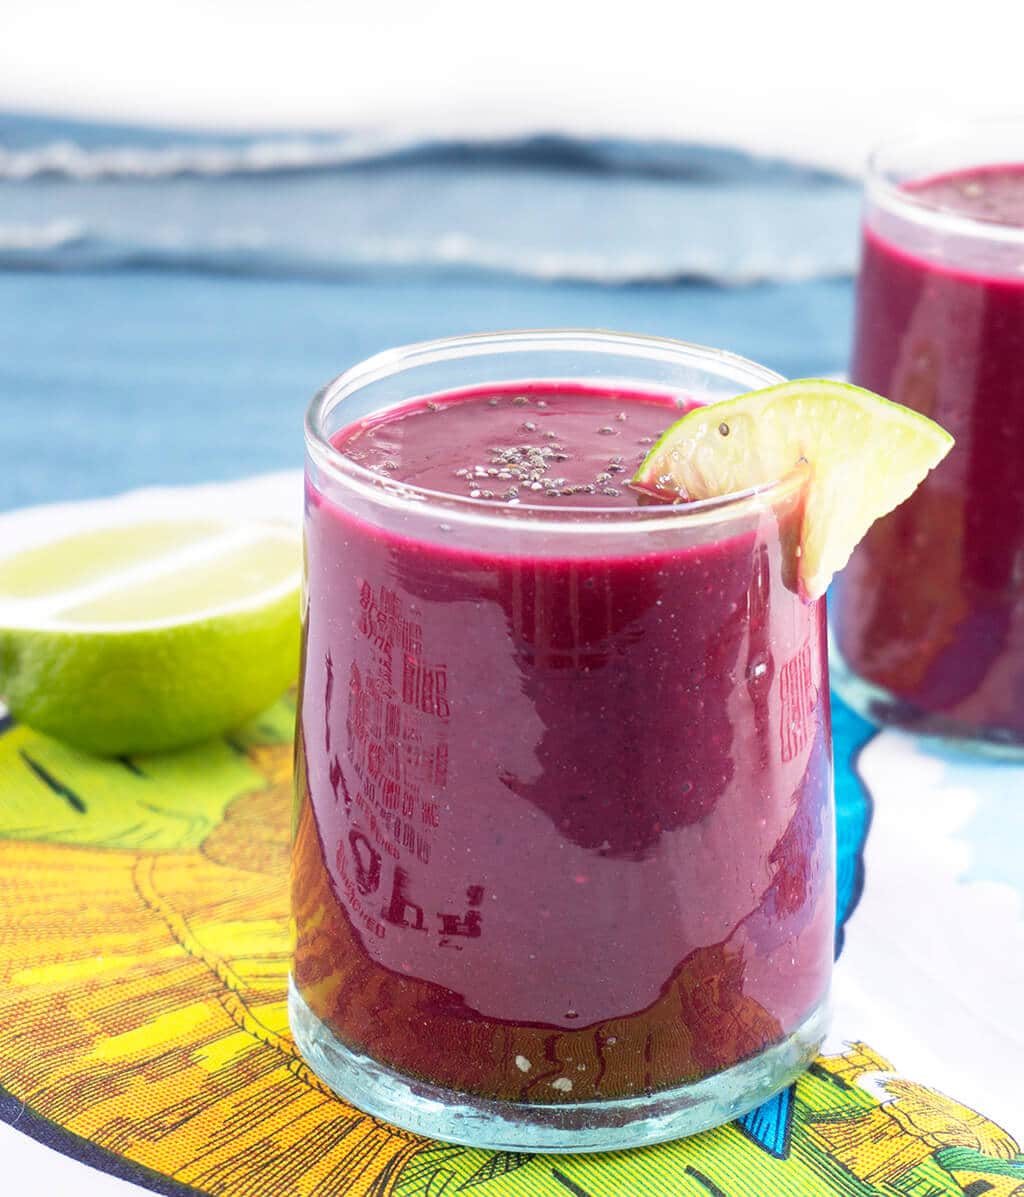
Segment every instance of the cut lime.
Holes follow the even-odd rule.
[[[298,534],[286,525],[207,519],[163,520],[146,523],[101,527],[27,550],[0,562],[0,695],[15,717],[37,729],[92,753],[114,755],[167,749],[212,737],[263,711],[297,676],[301,555]]]
[[[691,410],[663,435],[644,460],[632,481],[640,487],[687,500],[723,496],[778,481],[805,462],[808,474],[798,551],[800,589],[808,599],[820,598],[873,522],[903,502],[953,446],[953,438],[932,420],[864,389],[830,380],[808,379],[791,381]]]

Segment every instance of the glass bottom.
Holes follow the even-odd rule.
[[[312,1070],[335,1092],[365,1112],[420,1135],[472,1147],[523,1152],[570,1153],[607,1151],[641,1146],[690,1135],[730,1121],[746,1113],[794,1081],[816,1055],[829,1026],[829,1005],[826,997],[788,1037],[753,1058],[695,1082],[649,1095],[603,1101],[552,1104],[522,1103],[484,1098],[433,1085],[400,1073],[344,1045],[312,1012],[290,979],[289,986],[289,1017],[295,1043]]]
[[[1024,742],[1018,732],[996,728],[979,728],[936,712],[924,709],[857,675],[846,663],[830,634],[829,643],[829,673],[832,687],[845,703],[864,718],[878,726],[898,728],[942,746],[1002,759],[1017,760],[1024,759]]]

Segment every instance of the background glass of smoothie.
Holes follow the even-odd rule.
[[[564,330],[485,335],[396,349],[353,368],[320,393],[307,418],[306,557],[304,655],[297,736],[293,876],[295,947],[289,1014],[298,1048],[325,1082],[363,1109],[419,1133],[480,1146],[549,1151],[605,1150],[668,1139],[734,1118],[790,1082],[813,1056],[824,1035],[833,945],[834,855],[824,601],[804,603],[791,586],[803,477],[798,473],[756,491],[687,505],[648,502],[626,483],[655,438],[687,408],[778,381],[769,371],[731,355],[676,342]]]
[[[851,380],[936,419],[956,437],[956,448],[906,503],[872,527],[831,591],[836,683],[842,695],[871,717],[1003,752],[1024,753],[1024,120],[989,122],[894,144],[878,152],[869,164]]]

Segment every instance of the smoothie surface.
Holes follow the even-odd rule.
[[[989,166],[934,176],[903,185],[906,191],[929,206],[977,220],[1024,229],[1024,164]]]
[[[395,407],[376,418],[355,424],[335,436],[333,443],[342,454],[370,470],[434,492],[503,505],[604,508],[638,506],[646,499],[627,482],[660,435],[696,402],[688,398],[589,388],[581,384],[530,383],[452,392]]]

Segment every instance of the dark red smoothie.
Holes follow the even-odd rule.
[[[892,703],[880,697],[878,709],[921,728],[1006,744],[1024,744],[1024,238],[1000,237],[1008,229],[1024,230],[1024,166],[1003,166],[946,175],[910,185],[908,195],[924,213],[905,217],[869,206],[865,228],[852,373],[853,381],[931,416],[956,436],[956,448],[906,503],[870,530],[832,592],[833,626],[841,656],[854,673],[892,696]],[[928,212],[971,218],[975,228],[929,223]]]
[[[831,964],[834,908],[830,741],[823,602],[805,604],[782,581],[800,513],[799,496],[707,531],[654,530],[627,478],[680,408],[664,397],[541,384],[439,395],[345,429],[334,441],[337,452],[376,475],[473,502],[490,529],[474,531],[415,500],[415,529],[400,510],[357,513],[312,480],[307,489],[308,606],[299,728],[293,894],[296,929],[294,982],[308,1006],[341,1042],[412,1078],[487,1097],[547,1102],[616,1098],[675,1087],[746,1060],[791,1033],[825,1001]],[[636,515],[635,532],[611,538],[594,508],[613,509],[612,521]],[[524,528],[524,508],[542,508]]]

